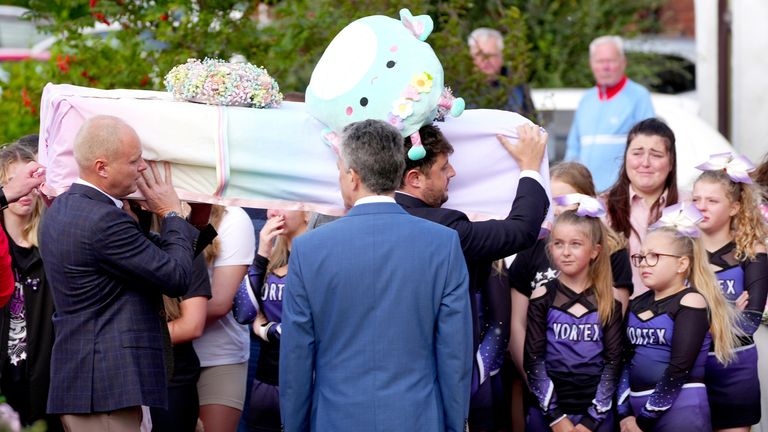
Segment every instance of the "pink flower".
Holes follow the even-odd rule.
[[[399,130],[403,130],[403,126],[402,119],[396,115],[390,113],[388,117],[388,122]]]

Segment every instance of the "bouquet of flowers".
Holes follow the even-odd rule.
[[[234,63],[221,60],[207,58],[202,61],[195,59],[190,59],[185,63],[174,67],[165,77],[164,82],[168,91],[172,93],[175,99],[214,105],[241,106],[260,108],[270,108],[279,106],[283,99],[276,81],[269,75],[265,69],[248,63]]]

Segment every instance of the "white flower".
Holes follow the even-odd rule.
[[[399,98],[393,102],[392,109],[392,114],[397,116],[401,118],[401,119],[405,119],[413,113],[413,101],[403,98]]]

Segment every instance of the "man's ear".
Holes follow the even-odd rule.
[[[101,177],[106,178],[108,174],[108,163],[106,160],[102,159],[96,159],[96,160],[93,165],[96,173]]]
[[[349,169],[349,174],[347,177],[348,181],[350,182],[351,190],[357,192],[360,188],[362,184],[362,183],[361,179],[359,175],[354,169],[350,168]]]
[[[408,188],[416,189],[420,189],[422,186],[424,175],[418,169],[414,168],[407,171],[404,176],[404,185]]]

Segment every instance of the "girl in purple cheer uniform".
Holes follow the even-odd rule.
[[[282,301],[288,269],[288,260],[292,239],[306,231],[308,222],[308,213],[301,211],[268,210],[268,220],[260,232],[259,247],[252,266],[248,270],[248,283],[243,283],[235,298],[233,312],[239,323],[254,323],[254,332],[262,339],[256,373],[252,386],[250,404],[247,421],[248,430],[256,432],[276,432],[281,430],[278,379],[278,367],[281,331]]]
[[[733,359],[733,348],[736,342],[733,331],[734,313],[720,292],[701,242],[693,236],[698,234],[695,225],[701,217],[696,208],[684,209],[679,205],[666,209],[660,221],[661,225],[651,230],[645,239],[639,252],[631,257],[649,291],[631,301],[628,317],[625,367],[619,385],[619,411],[622,432],[653,431],[711,431],[710,412],[704,380],[704,368],[711,341],[715,342],[715,357],[726,364]]]
[[[548,245],[551,260],[560,272],[558,277],[534,289],[531,295],[525,344],[524,363],[530,387],[539,404],[530,408],[527,424],[528,431],[613,431],[613,404],[622,346],[621,325],[622,321],[621,304],[613,298],[611,266],[606,241],[605,227],[598,218],[599,213],[591,213],[581,208],[593,203],[597,212],[603,208],[594,198],[582,196],[577,209],[564,212],[555,221]]]
[[[706,367],[706,383],[712,417],[712,429],[736,429],[746,431],[760,420],[760,388],[757,367],[757,352],[753,337],[760,324],[768,293],[768,260],[764,243],[768,230],[758,205],[759,195],[750,184],[743,182],[750,179],[744,171],[739,175],[736,162],[722,169],[704,171],[695,182],[693,192],[693,201],[704,217],[699,226],[702,232],[702,241],[709,255],[709,262],[717,277],[722,293],[728,302],[736,302],[742,311],[738,327],[744,334],[739,340],[733,361],[727,367],[720,363],[712,351],[708,357]]]

